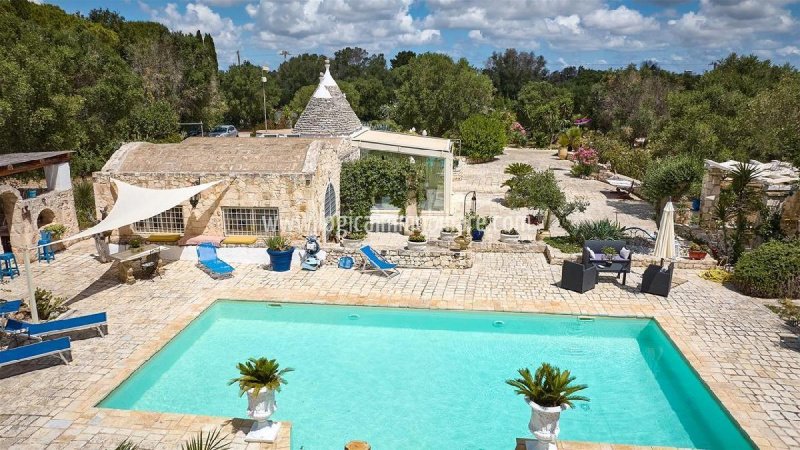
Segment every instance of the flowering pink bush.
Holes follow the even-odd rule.
[[[520,146],[526,146],[528,138],[528,134],[524,127],[518,122],[513,122],[509,129],[510,135],[510,140],[513,145]]]
[[[599,161],[598,154],[596,150],[592,148],[582,146],[572,155],[570,155],[570,158],[575,164],[572,169],[573,176],[589,176],[594,172]]]

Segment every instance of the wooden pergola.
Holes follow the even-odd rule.
[[[61,163],[69,162],[72,151],[55,151],[53,152],[38,152],[18,153],[0,154],[0,177],[6,176],[38,169],[48,166]]]

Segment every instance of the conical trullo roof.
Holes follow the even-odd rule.
[[[331,75],[329,69],[329,60],[325,61],[325,73],[321,76],[320,83],[296,123],[294,128],[294,132],[302,135],[325,136],[346,136],[362,128],[361,122]]]

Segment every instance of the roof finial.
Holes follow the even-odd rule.
[[[329,71],[330,62],[329,59],[326,58],[325,60],[325,64],[326,72]]]
[[[324,73],[322,72],[319,73],[319,79],[321,83],[324,77]]]

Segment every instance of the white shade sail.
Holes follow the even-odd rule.
[[[675,252],[674,209],[673,203],[670,200],[665,206],[662,213],[659,227],[654,249],[654,256],[665,259],[675,259]]]
[[[58,242],[73,240],[91,236],[100,233],[120,228],[157,215],[174,207],[195,195],[222,181],[217,181],[183,188],[169,189],[153,189],[136,186],[112,178],[117,187],[117,199],[112,209],[106,218],[96,225],[77,234],[65,238]]]

